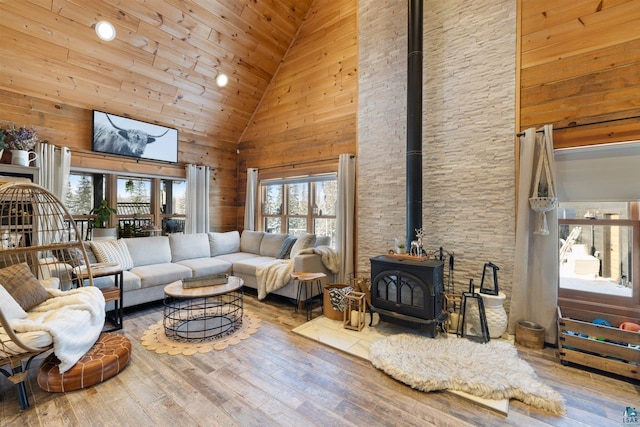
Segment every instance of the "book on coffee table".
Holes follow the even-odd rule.
[[[210,275],[202,276],[198,277],[186,278],[182,280],[183,284],[183,288],[193,288],[226,284],[228,283],[228,274],[214,274]]]

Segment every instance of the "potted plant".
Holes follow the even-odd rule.
[[[398,253],[401,254],[405,254],[406,252],[406,248],[404,243],[399,243],[397,247],[398,247]]]
[[[117,213],[116,209],[109,207],[107,200],[102,200],[101,204],[91,210],[89,214],[95,215],[94,219],[90,221],[92,228],[93,238],[94,240],[114,238],[117,238],[116,228],[108,228],[107,224],[112,214],[116,214]]]

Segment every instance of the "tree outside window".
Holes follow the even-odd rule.
[[[261,213],[263,230],[272,233],[284,233],[292,235],[300,235],[305,232],[323,236],[329,236],[333,245],[336,237],[336,217],[337,183],[335,175],[323,177],[313,177],[297,179],[291,182],[277,182],[269,181],[261,183]]]

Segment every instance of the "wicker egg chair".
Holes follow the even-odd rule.
[[[74,283],[73,268],[83,263],[90,269],[86,251],[77,228],[69,212],[57,197],[41,186],[28,182],[0,182],[0,269],[16,264],[26,263],[33,274],[41,283],[59,287],[64,290],[77,285],[93,285],[90,272],[84,283]],[[27,377],[27,370],[32,360],[38,355],[53,348],[51,344],[43,347],[33,347],[24,343],[12,329],[8,320],[0,307],[0,371],[16,385],[20,407],[25,410],[29,405],[24,382]]]

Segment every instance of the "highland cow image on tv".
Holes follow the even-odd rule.
[[[178,152],[178,131],[175,129],[123,117],[112,114],[93,110],[93,130],[92,149],[96,152],[125,156],[141,159],[153,160],[176,163]]]

